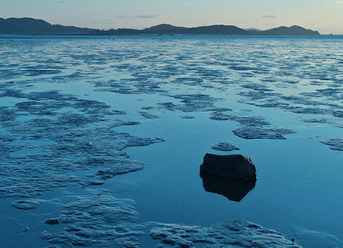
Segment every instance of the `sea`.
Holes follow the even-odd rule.
[[[290,242],[306,248],[318,247],[322,248],[343,247],[343,36],[335,35],[303,36],[181,35],[62,36],[11,36],[0,36],[0,247],[227,247],[223,244],[187,238],[176,232],[191,227],[202,235],[217,223],[239,221],[258,224],[266,230],[273,230]],[[222,155],[240,154],[250,158],[256,167],[257,181],[253,184],[243,184],[200,176],[200,166],[206,153]],[[284,247],[276,242],[274,246],[263,245],[255,247]],[[248,236],[253,240],[259,240],[260,236]],[[236,247],[247,245],[235,243]]]

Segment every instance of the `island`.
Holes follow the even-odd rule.
[[[13,35],[13,34],[20,35],[100,35],[126,35],[149,34],[178,34],[201,35],[320,35],[319,31],[315,31],[298,26],[284,27],[284,26],[263,31],[255,29],[244,29],[231,25],[215,25],[195,27],[190,28],[184,27],[179,27],[168,24],[162,24],[141,30],[124,28],[105,30],[86,28],[82,28],[73,26],[53,25],[43,20],[31,18],[7,18],[9,19],[0,18],[0,34]]]

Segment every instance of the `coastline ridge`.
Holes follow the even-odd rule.
[[[190,28],[184,27],[179,27],[168,24],[161,24],[140,30],[137,29],[123,28],[104,30],[89,28],[82,28],[73,26],[53,25],[43,20],[25,17],[27,18],[7,18],[9,19],[0,18],[0,34],[5,34],[9,35],[13,34],[26,35],[66,35],[70,34],[79,35],[125,35],[148,34],[183,34],[202,35],[200,34],[209,35],[320,35],[319,31],[315,31],[294,25],[295,26],[287,27],[283,26],[263,31],[255,29],[243,29],[233,25],[214,25],[195,27]]]

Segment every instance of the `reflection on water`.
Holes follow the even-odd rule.
[[[230,180],[202,173],[200,173],[200,175],[203,181],[203,185],[204,189],[208,192],[215,193],[222,195],[228,198],[229,200],[239,202],[255,187],[256,183],[256,181],[250,181],[246,182]]]

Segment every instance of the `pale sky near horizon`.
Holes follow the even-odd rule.
[[[130,28],[141,29],[164,23],[178,26],[191,27],[218,24],[233,25],[243,28],[255,28],[264,30],[280,26],[287,26],[298,25],[309,29],[316,30],[323,34],[343,34],[343,0],[217,0],[0,0],[0,18],[19,17],[30,17],[44,20],[52,24],[60,24],[70,26],[86,27],[104,29]]]

